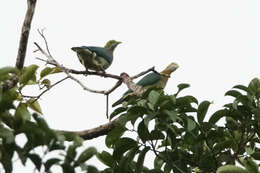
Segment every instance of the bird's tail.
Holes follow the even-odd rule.
[[[120,104],[124,101],[125,98],[123,97],[121,98],[114,103],[113,102],[112,107],[114,107]]]
[[[80,50],[82,48],[78,47],[72,47],[71,49],[76,52]]]

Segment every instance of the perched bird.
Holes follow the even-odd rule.
[[[85,46],[77,47],[72,47],[71,49],[76,52],[78,57],[81,64],[85,66],[85,67],[88,72],[88,69],[96,71],[103,71],[103,72],[112,64],[113,60],[113,54],[114,50],[117,46],[117,45],[121,43],[121,42],[113,40],[109,40],[104,47]]]
[[[171,63],[162,71],[160,73],[152,72],[143,77],[141,80],[136,83],[136,84],[145,88],[146,89],[153,87],[161,88],[164,89],[172,72],[173,72],[179,67],[178,64],[174,63]],[[114,107],[120,104],[125,101],[126,101],[130,94],[131,96],[133,91],[129,90],[128,91],[124,93],[122,97],[111,106]]]

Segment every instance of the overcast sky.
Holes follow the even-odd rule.
[[[122,72],[134,75],[153,66],[159,71],[166,67],[169,63],[174,62],[178,63],[180,67],[172,76],[164,90],[169,94],[176,92],[176,86],[180,83],[188,83],[192,86],[182,94],[190,94],[198,98],[200,102],[204,100],[212,101],[211,112],[221,108],[223,104],[230,100],[224,97],[224,93],[237,83],[246,85],[255,77],[259,77],[260,70],[259,66],[260,62],[260,0],[187,0],[183,1],[171,0],[113,0],[107,1],[73,0],[46,0],[42,1],[38,0],[35,15],[33,20],[25,64],[37,64],[44,68],[44,63],[40,62],[36,57],[44,58],[40,53],[32,53],[35,49],[33,41],[43,45],[42,39],[37,33],[37,29],[45,29],[45,36],[47,37],[52,54],[58,62],[69,68],[84,70],[74,53],[70,48],[74,46],[103,46],[109,39],[115,39],[122,42],[115,50],[113,65],[106,72],[118,75]],[[67,130],[80,130],[92,128],[107,122],[105,114],[105,96],[91,93],[84,91],[74,82],[68,80],[55,87],[41,98],[40,102],[46,119],[52,128]],[[0,42],[1,58],[0,67],[14,65],[16,57],[21,28],[27,5],[25,0],[20,1],[2,1],[0,7],[0,19],[1,23]],[[109,89],[117,81],[98,77],[78,77],[89,87],[95,89]],[[110,104],[121,96],[126,89],[124,85],[110,95]],[[98,144],[101,152],[104,137],[86,143],[86,146]],[[54,82],[62,78],[62,75],[55,78]],[[110,112],[114,109],[110,108]]]

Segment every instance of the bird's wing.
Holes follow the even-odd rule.
[[[103,58],[107,61],[108,61],[109,64],[111,64],[113,60],[113,56],[112,54],[108,49],[100,47],[94,47],[90,46],[86,47],[88,46],[82,46],[85,48],[89,49],[91,51],[96,53],[99,57]]]
[[[150,73],[145,76],[140,80],[136,83],[138,85],[143,87],[154,86],[162,79],[162,76],[158,73],[153,72],[151,73]],[[127,101],[132,94],[130,93],[133,91],[129,90],[128,91],[123,94],[123,95],[119,100],[114,103],[113,103],[112,107],[114,107],[120,104],[125,101]]]
[[[153,72],[151,73],[150,73],[145,76],[140,80],[136,83],[138,85],[144,87],[150,86],[154,85],[161,80],[162,76],[158,73]],[[123,94],[125,95],[130,92],[132,91],[130,90],[129,90]]]

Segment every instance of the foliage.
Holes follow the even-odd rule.
[[[72,133],[55,131],[51,129],[41,115],[42,111],[36,98],[26,97],[21,94],[24,87],[31,85],[39,85],[47,90],[51,85],[48,75],[61,72],[57,69],[48,67],[40,72],[40,77],[37,77],[38,66],[32,65],[25,68],[20,75],[18,86],[4,92],[0,85],[0,162],[7,173],[12,172],[14,159],[16,154],[24,166],[29,159],[40,172],[52,172],[52,166],[60,166],[64,172],[76,172],[76,169],[81,169],[85,172],[120,173],[164,173],[184,173],[199,172],[208,173],[212,172],[223,173],[250,173],[259,173],[260,148],[260,81],[257,77],[251,81],[248,86],[236,85],[224,95],[234,97],[233,103],[225,104],[223,108],[210,115],[208,111],[211,103],[207,101],[200,102],[192,95],[180,96],[184,89],[190,86],[186,84],[179,84],[177,93],[170,95],[166,94],[161,90],[154,88],[148,90],[140,97],[114,110],[109,119],[120,117],[120,124],[107,134],[105,142],[108,148],[112,149],[112,153],[105,151],[99,152],[93,147],[86,148],[82,153],[77,151],[83,143],[83,139]],[[19,73],[14,67],[0,68],[0,84],[4,83],[14,75]],[[93,166],[86,163],[94,155],[108,168],[100,170]],[[146,167],[144,163],[149,154],[154,154],[154,163],[152,167]],[[16,138],[22,134],[27,138],[24,145],[18,144]],[[44,148],[44,153],[35,152],[36,148]],[[219,125],[221,119],[225,124]]]
[[[0,71],[1,76],[0,79],[0,153],[0,161],[6,173],[12,172],[13,168],[14,159],[18,157],[23,165],[26,166],[27,161],[29,160],[34,164],[36,169],[40,172],[45,172],[52,173],[51,169],[54,165],[62,167],[63,172],[73,173],[76,169],[80,168],[84,170],[92,170],[96,168],[84,163],[97,153],[96,148],[90,147],[78,154],[77,149],[83,144],[83,139],[72,133],[55,131],[51,129],[46,122],[41,116],[42,112],[39,104],[36,99],[37,98],[23,96],[22,93],[23,88],[29,85],[42,85],[43,78],[49,74],[60,72],[55,68],[46,68],[41,72],[39,80],[36,74],[38,66],[32,65],[23,69],[22,73],[19,76],[19,82],[17,86],[3,93],[2,84],[12,77],[13,74],[18,74],[18,70],[14,68],[10,67],[1,68]],[[24,137],[25,145],[18,144],[17,138],[23,135]],[[42,148],[45,152],[36,152],[37,148]],[[42,89],[51,86],[44,83]],[[34,111],[35,113],[31,113],[30,109]],[[69,145],[65,143],[69,141]]]

